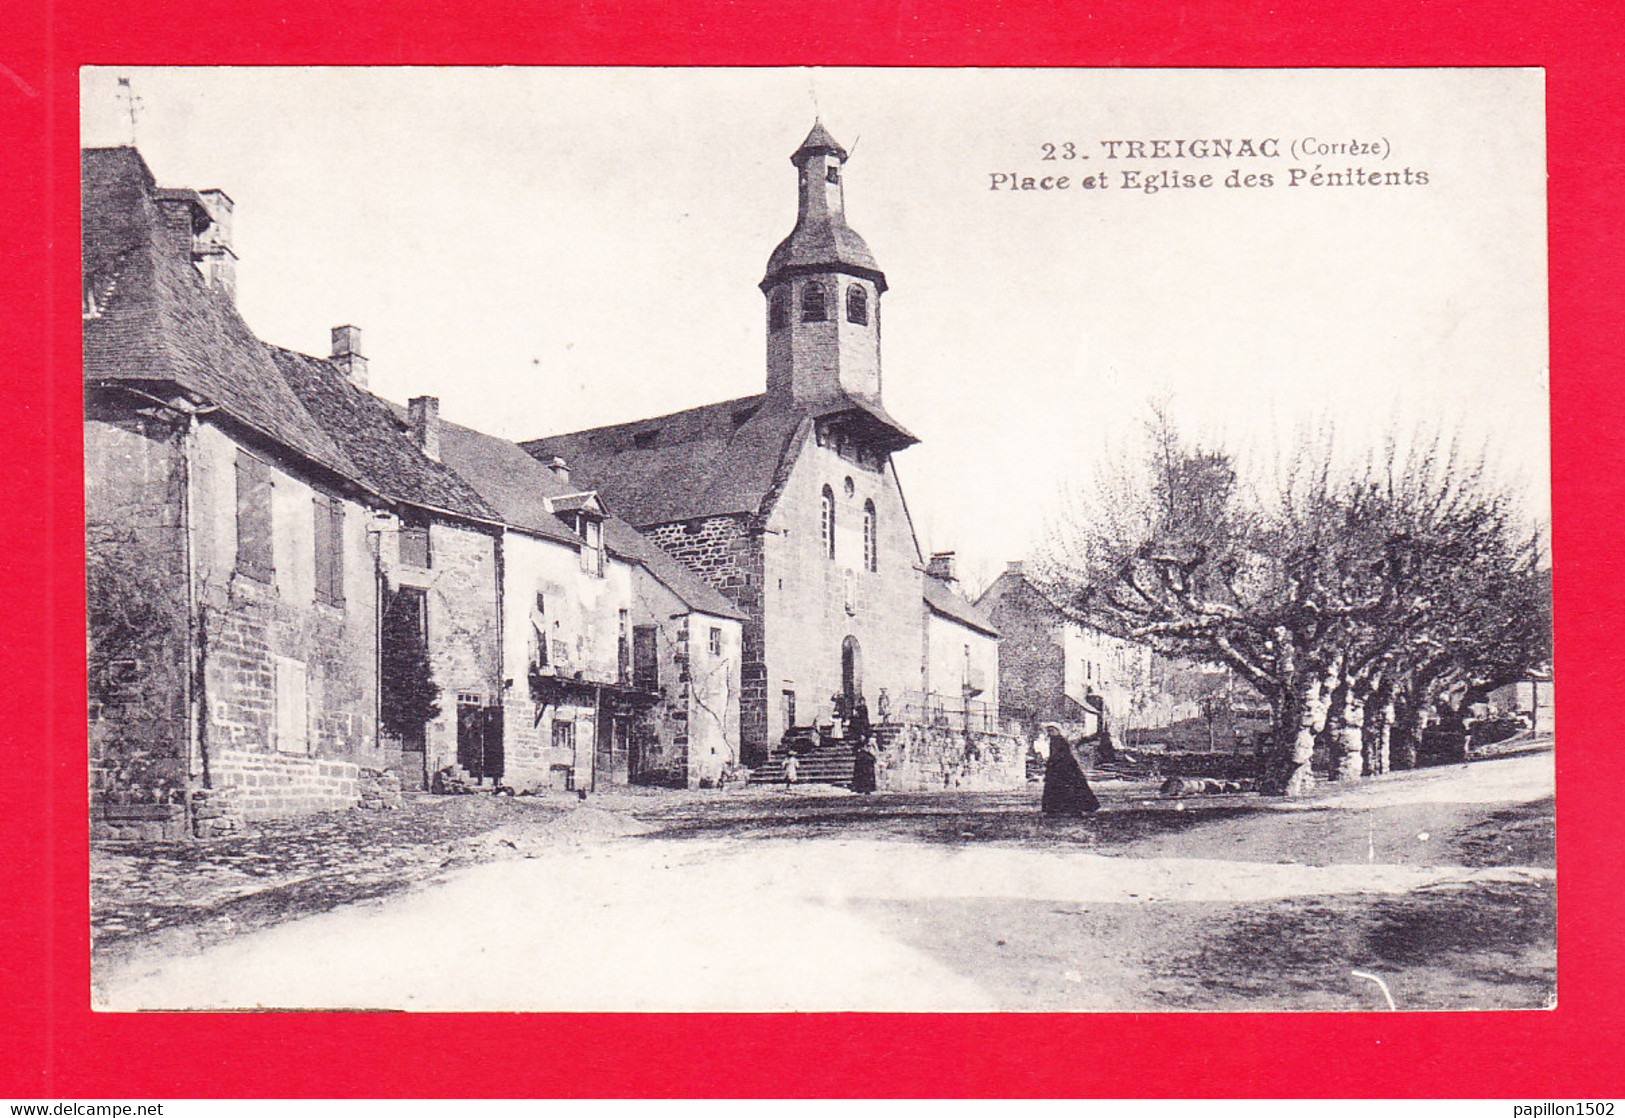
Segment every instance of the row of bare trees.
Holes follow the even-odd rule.
[[[1128,459],[1080,494],[1056,525],[1042,570],[1053,592],[1087,623],[1169,654],[1230,667],[1270,702],[1273,726],[1266,748],[1266,789],[1294,796],[1309,788],[1317,742],[1334,757],[1333,775],[1350,779],[1414,765],[1426,712],[1445,697],[1480,693],[1523,678],[1550,660],[1550,579],[1539,533],[1523,523],[1516,491],[1491,477],[1481,459],[1438,437],[1392,440],[1358,466],[1338,465],[1327,438],[1304,440],[1271,480],[1243,476],[1233,454],[1190,442],[1161,411],[1154,411],[1142,460]]]

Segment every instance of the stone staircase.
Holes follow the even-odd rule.
[[[839,742],[829,742],[797,755],[797,770],[796,783],[820,783],[845,787],[851,784],[854,768],[854,752],[849,746]],[[750,781],[751,785],[766,784],[783,784],[785,754],[776,752],[762,765],[753,771]]]

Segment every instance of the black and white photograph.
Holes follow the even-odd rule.
[[[333,1009],[590,1012],[1083,1012],[1551,1010],[1557,993],[1544,72],[1537,68],[1155,69],[91,66],[79,72],[92,1006],[99,1011]]]

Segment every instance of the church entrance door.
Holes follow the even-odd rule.
[[[842,718],[850,717],[862,695],[862,673],[861,650],[858,642],[855,637],[849,635],[843,641],[841,659],[842,674],[841,672],[842,686],[840,695],[842,702]]]

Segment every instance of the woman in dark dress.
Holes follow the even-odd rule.
[[[876,758],[872,745],[872,734],[866,702],[860,697],[855,703],[847,728],[847,735],[854,747],[854,771],[851,786],[852,791],[862,794],[872,793],[876,787]]]
[[[1100,803],[1088,784],[1077,756],[1077,750],[1085,750],[1098,734],[1099,730],[1073,745],[1055,724],[1045,724],[1044,729],[1048,738],[1049,750],[1045,770],[1041,809],[1045,815],[1079,816],[1099,810]]]

